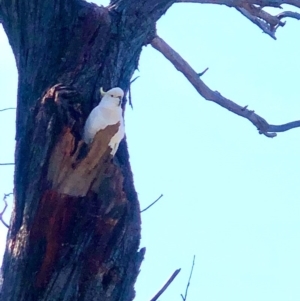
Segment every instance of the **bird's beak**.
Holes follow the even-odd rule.
[[[103,90],[103,87],[100,88],[100,93],[102,97],[107,93]]]
[[[121,96],[117,97],[119,98],[119,106],[121,106],[122,101],[122,97]]]

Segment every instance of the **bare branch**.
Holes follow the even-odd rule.
[[[15,110],[17,108],[3,108],[5,109],[0,109],[0,112],[8,110]]]
[[[264,21],[260,19],[255,16],[252,15],[249,11],[244,8],[236,8],[237,10],[253,23],[263,30],[263,32],[267,34],[271,37],[276,40],[275,33],[276,32],[272,32],[272,31],[270,28],[269,24],[268,24]]]
[[[272,132],[282,132],[295,128],[300,127],[300,121],[293,121],[295,122],[290,122],[285,124],[279,125],[269,125],[269,131]]]
[[[190,285],[190,283],[193,271],[195,262],[195,256],[194,254],[193,259],[192,265],[191,269],[187,285],[186,288],[185,295],[184,297],[181,293],[181,296],[183,300],[184,301],[186,301],[189,287]]]
[[[9,228],[9,226],[3,219],[3,214],[4,214],[6,210],[8,205],[6,199],[8,197],[14,193],[7,193],[9,194],[4,194],[3,201],[5,205],[4,208],[0,214],[0,220],[3,224],[5,226],[8,228]]]
[[[0,166],[15,165],[15,163],[0,163]]]
[[[235,7],[240,6],[240,7],[245,3],[258,5],[262,7],[267,7],[267,6],[271,7],[280,8],[284,4],[286,4],[300,8],[300,0],[246,0],[248,1],[240,0],[213,0],[215,1],[209,0],[177,0],[174,2],[179,3],[194,3],[203,4],[207,3],[212,4],[216,4],[225,5],[229,7]]]
[[[168,287],[179,273],[181,270],[182,269],[178,269],[174,271],[174,272],[169,279],[161,289],[150,301],[156,301]]]
[[[293,18],[299,20],[300,20],[300,14],[295,12],[288,11],[284,11],[286,12],[283,12],[279,14],[276,16],[278,19],[287,18],[287,17],[289,18]]]
[[[283,18],[292,18],[300,20],[300,14],[295,12],[284,12],[276,16],[274,16],[263,10],[264,7],[269,7],[282,8],[281,5],[284,4],[288,4],[300,8],[300,0],[235,0],[176,0],[177,3],[197,3],[206,4],[204,3],[214,4],[225,5],[229,7],[234,7],[248,19],[257,26],[274,39],[276,39],[275,34],[278,27],[282,27],[286,24],[280,20]]]
[[[151,45],[165,56],[174,66],[177,70],[183,73],[183,74],[194,87],[202,97],[203,97],[207,100],[212,101],[232,112],[240,116],[249,120],[258,129],[259,133],[271,138],[275,137],[277,132],[281,132],[286,131],[293,128],[300,127],[300,121],[296,121],[281,125],[272,125],[268,124],[266,120],[257,114],[253,111],[247,109],[247,105],[243,107],[224,97],[217,91],[213,91],[200,79],[198,75],[187,62],[164,41],[164,40],[157,36],[152,40]]]
[[[163,194],[161,194],[156,200],[144,209],[139,212],[141,213],[145,211],[155,204],[157,202],[163,197]]]

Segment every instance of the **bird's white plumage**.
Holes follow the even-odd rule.
[[[113,125],[119,122],[120,124],[118,131],[110,140],[109,145],[112,149],[111,153],[114,157],[119,145],[125,134],[124,122],[122,112],[121,103],[124,93],[122,89],[118,87],[115,87],[106,92],[101,89],[101,93],[103,96],[98,106],[93,109],[87,119],[84,128],[83,139],[87,144],[91,144],[97,132],[105,128],[109,125]]]

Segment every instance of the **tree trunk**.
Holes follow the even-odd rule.
[[[117,130],[117,125],[108,127],[98,133],[90,149],[81,141],[82,129],[88,114],[99,101],[99,87],[106,89],[117,86],[127,91],[134,71],[137,67],[142,47],[155,37],[155,23],[174,1],[162,0],[123,0],[113,1],[107,9],[79,0],[0,0],[0,18],[14,53],[19,74],[15,166],[15,204],[8,236],[2,269],[3,279],[0,300],[132,300],[134,296],[134,285],[144,254],[144,249],[138,251],[140,236],[140,211],[131,171],[126,141],[121,142],[118,152],[112,161],[107,143]]]

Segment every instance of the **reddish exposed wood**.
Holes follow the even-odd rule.
[[[116,129],[117,125],[100,132],[88,153],[81,141],[82,128],[87,115],[99,101],[99,87],[106,89],[117,86],[127,92],[133,74],[138,65],[139,57],[143,46],[151,42],[156,35],[156,22],[176,0],[112,0],[107,8],[80,0],[56,0],[48,1],[0,0],[0,20],[7,35],[15,57],[19,75],[17,107],[15,171],[15,204],[7,241],[7,245],[2,267],[3,279],[0,299],[14,301],[50,301],[54,300],[69,301],[112,300],[127,301],[134,299],[134,284],[146,249],[138,251],[140,238],[140,209],[133,181],[126,141],[121,142],[113,164],[105,146],[109,138]],[[283,25],[282,17],[299,17],[294,14],[277,15],[277,20],[273,25],[261,23],[261,19],[272,20],[261,9],[253,8],[252,4],[277,5],[280,1],[249,1],[249,10],[240,11],[248,18],[273,33],[275,24]],[[222,104],[221,95],[198,87],[203,96]],[[259,128],[265,135],[273,129],[260,117]],[[241,107],[234,107],[241,117],[246,111],[251,117],[255,115]],[[189,79],[195,81],[199,77],[196,73]],[[298,7],[300,0],[296,0],[292,4]],[[295,123],[280,128],[295,127]]]
[[[52,190],[46,191],[40,203],[30,234],[30,243],[34,245],[39,243],[41,240],[45,241],[45,252],[43,256],[43,260],[37,274],[35,283],[38,288],[44,287],[47,283],[55,266],[55,262],[58,258],[59,252],[68,242],[68,233],[70,230],[71,220],[74,219],[74,211],[76,208],[76,203],[78,203],[78,199],[65,195],[60,194],[55,191]]]
[[[87,251],[85,269],[83,276],[84,282],[88,278],[98,273],[102,262],[110,255],[108,246],[112,237],[113,232],[118,223],[127,200],[123,191],[123,177],[118,167],[111,162],[110,149],[108,145],[111,138],[118,130],[119,124],[115,124],[99,131],[96,135],[90,149],[81,141],[78,145],[77,149],[74,153],[74,142],[75,138],[68,127],[64,127],[62,133],[55,146],[50,158],[47,178],[51,189],[46,191],[42,197],[30,233],[30,243],[32,248],[41,243],[44,250],[43,258],[37,269],[35,284],[37,288],[46,287],[55,268],[60,255],[63,251],[64,247],[70,245],[70,240],[74,234],[72,230],[82,206],[82,197],[88,194],[92,196],[97,192],[99,193],[99,205],[103,204],[101,193],[107,198],[109,196],[109,205],[101,207],[96,206],[90,230],[94,233]],[[110,216],[110,211],[120,210],[121,207],[121,215]],[[83,147],[87,148],[85,157],[78,159]],[[105,181],[106,177],[120,180],[116,181]],[[91,202],[88,197],[84,202]],[[87,203],[87,208],[92,204]],[[100,185],[104,181],[105,185]]]
[[[107,8],[80,0],[56,0],[48,1],[0,0],[0,20],[7,35],[15,57],[19,75],[17,107],[15,171],[15,204],[7,241],[7,245],[2,267],[3,281],[0,300],[21,301],[29,300],[48,301],[53,300],[70,301],[111,300],[128,301],[134,299],[134,285],[145,250],[138,251],[140,238],[140,209],[133,181],[126,141],[120,144],[114,163],[109,156],[110,150],[106,147],[108,139],[116,131],[118,124],[99,133],[94,144],[87,153],[81,141],[81,133],[86,116],[99,101],[99,88],[121,87],[124,91],[128,91],[132,75],[137,67],[142,47],[152,41],[156,34],[156,22],[176,0],[112,0]],[[265,134],[266,121],[260,120],[262,124],[259,128]],[[258,15],[266,19],[266,15],[256,10]]]
[[[87,146],[84,142],[79,140],[83,122],[81,106],[82,100],[79,94],[71,87],[58,84],[47,90],[35,112],[37,124],[32,134],[31,152],[34,157],[41,159],[38,169],[30,167],[37,172],[35,178],[32,173],[29,187],[39,184],[39,189],[34,191],[29,218],[26,216],[22,223],[27,224],[9,239],[10,254],[23,261],[19,268],[26,267],[19,280],[27,289],[15,293],[19,300],[41,300],[55,300],[62,290],[70,293],[68,287],[76,287],[72,297],[85,295],[90,296],[94,291],[93,286],[99,286],[98,296],[106,294],[104,290],[117,290],[117,285],[126,281],[128,273],[135,278],[144,252],[138,253],[139,231],[139,207],[134,193],[130,192],[132,181],[130,168],[122,156],[113,160],[110,154],[111,150],[108,146],[111,137],[117,132],[119,124],[109,126],[97,133],[91,146]],[[31,257],[23,258],[19,255],[25,251]],[[47,137],[55,137],[52,143]],[[127,296],[133,298],[132,290]],[[120,266],[119,261],[126,260]],[[44,171],[39,175],[39,168]]]

